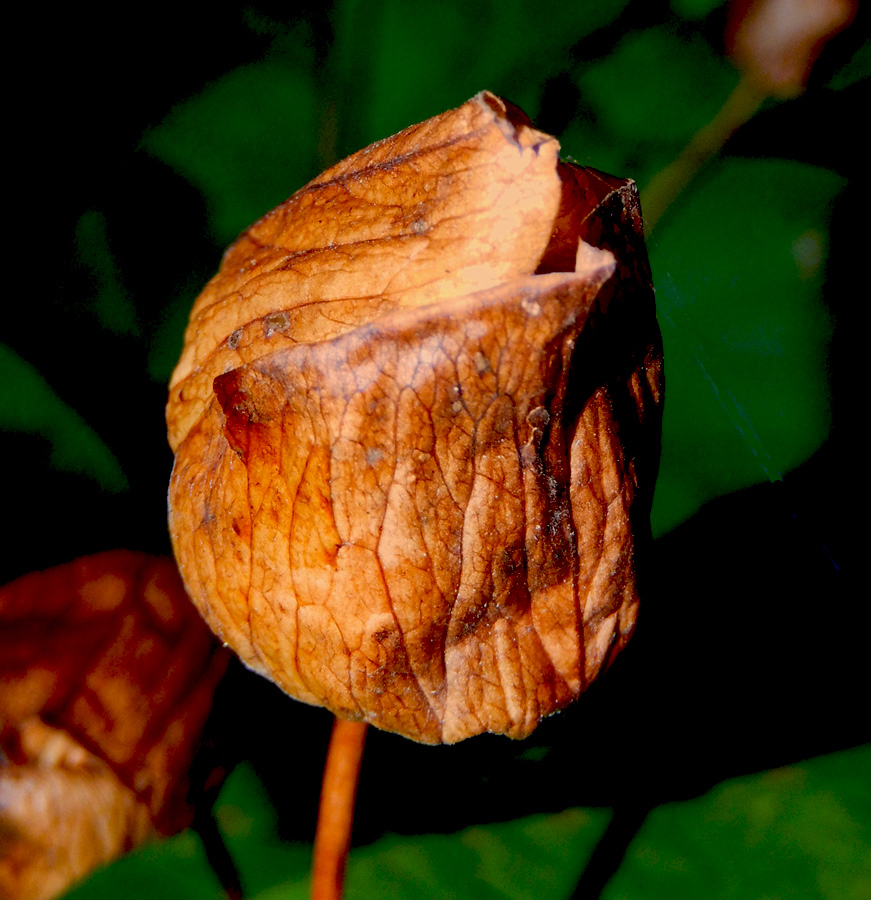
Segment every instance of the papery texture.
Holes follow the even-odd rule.
[[[452,742],[487,730],[523,737],[544,717],[577,696],[626,641],[637,617],[636,543],[645,536],[658,455],[661,391],[661,350],[635,187],[629,182],[559,161],[557,140],[534,129],[518,109],[484,92],[467,104],[365,149],[320,176],[238,238],[195,305],[166,413],[176,459],[170,489],[170,525],[177,557],[190,593],[215,631],[251,666],[300,699],[426,742]]]
[[[190,768],[212,704],[213,694],[231,656],[216,643],[188,599],[172,560],[115,550],[23,577],[0,589],[0,835],[0,895],[32,900],[54,896],[76,879],[158,833],[174,833],[191,824],[193,793],[204,785],[191,785]]]

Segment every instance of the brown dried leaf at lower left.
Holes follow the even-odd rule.
[[[0,898],[35,900],[56,896],[95,867],[116,858],[156,834],[174,834],[191,823],[196,795],[203,790],[208,766],[199,782],[192,785],[189,774],[213,701],[214,691],[226,668],[230,655],[219,647],[189,601],[172,560],[124,551],[112,551],[25,576],[0,589]]]

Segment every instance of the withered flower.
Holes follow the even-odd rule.
[[[774,97],[787,98],[796,96],[803,91],[814,63],[827,42],[851,23],[857,11],[857,0],[732,0],[729,7],[726,34],[727,52],[739,69],[755,81],[766,94]]]
[[[40,900],[58,895],[92,869],[113,859],[157,834],[173,834],[188,826],[193,818],[192,803],[204,784],[192,784],[190,769],[212,702],[213,694],[229,660],[190,605],[172,559],[114,550],[29,575],[0,588],[0,897]],[[201,777],[211,776],[206,765]]]
[[[247,230],[227,251],[220,269],[195,303],[166,413],[176,459],[170,486],[170,523],[175,551],[189,592],[213,629],[246,663],[296,698],[423,742],[454,742],[487,730],[523,738],[545,717],[578,696],[628,639],[637,618],[636,544],[646,533],[659,444],[662,374],[660,344],[635,184],[558,160],[558,141],[534,129],[521,110],[486,92],[454,109],[362,150],[325,172]]]

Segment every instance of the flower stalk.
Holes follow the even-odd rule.
[[[352,827],[356,793],[367,728],[366,722],[354,722],[336,717],[331,734],[323,778],[314,847],[311,900],[337,900],[341,899]]]

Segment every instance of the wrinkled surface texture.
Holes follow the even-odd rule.
[[[189,768],[211,706],[214,689],[226,668],[230,655],[219,648],[188,599],[172,560],[115,550],[21,578],[0,589],[0,896],[28,900],[53,897],[96,866],[113,859],[157,833],[175,833],[191,823]]]
[[[170,487],[170,523],[176,554],[188,589],[212,627],[244,660],[294,697],[424,742],[454,742],[487,730],[523,738],[546,716],[573,700],[622,647],[636,623],[636,537],[646,533],[660,432],[661,352],[635,184],[559,161],[557,140],[534,129],[521,111],[485,92],[463,105],[367,148],[333,167],[252,226],[228,249],[220,270],[194,304],[183,353],[172,381],[167,416],[176,459]]]

